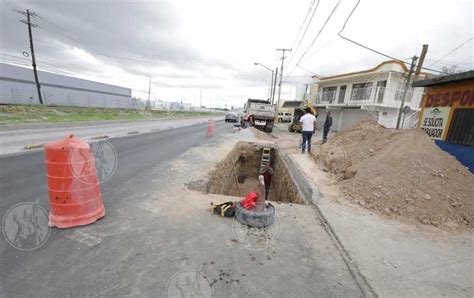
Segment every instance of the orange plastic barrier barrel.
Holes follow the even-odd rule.
[[[90,146],[85,142],[74,138],[71,133],[64,140],[47,143],[44,147],[50,206],[49,221],[49,226],[60,228],[68,228],[90,224],[105,216],[105,210],[101,195],[99,181],[97,174],[94,157],[90,150]]]
[[[207,136],[213,136],[215,132],[215,121],[213,119],[209,119],[208,122]]]

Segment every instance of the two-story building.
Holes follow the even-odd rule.
[[[404,129],[416,126],[422,96],[424,88],[415,88],[406,86],[406,77],[409,71],[404,63],[393,60],[383,62],[371,69],[325,77],[314,76],[308,96],[318,111],[318,119],[319,123],[325,120],[327,110],[331,112],[333,119],[332,131],[338,131],[353,125],[363,118],[370,117],[376,119],[378,123],[388,128],[396,128],[399,111],[403,97],[405,97],[404,112],[401,118]],[[426,76],[423,72],[422,77]]]

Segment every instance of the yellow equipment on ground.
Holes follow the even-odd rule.
[[[300,107],[294,109],[293,114],[292,122],[290,123],[288,128],[289,132],[301,132],[301,128],[299,122],[299,120],[304,113],[305,108],[309,108],[312,114],[316,117],[318,116],[317,110],[316,109],[313,105],[311,101],[305,96]]]

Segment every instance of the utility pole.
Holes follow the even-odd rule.
[[[40,104],[43,105],[43,102],[40,88],[41,89],[38,77],[36,66],[36,62],[35,58],[33,41],[32,32],[32,28],[36,28],[40,27],[36,24],[32,23],[30,17],[38,17],[38,15],[34,12],[30,12],[28,8],[26,11],[17,10],[13,10],[16,12],[24,16],[26,16],[27,20],[20,20],[20,23],[21,22],[28,25],[28,29],[30,45],[31,56],[34,75],[36,87]]]
[[[285,57],[286,59],[285,52],[291,52],[292,50],[293,49],[288,49],[282,48],[284,49],[277,49],[277,51],[282,51],[282,56],[281,60],[282,60],[280,72],[279,88],[277,104],[277,116],[279,111],[280,105],[281,91],[281,87],[283,75],[284,61]]]
[[[148,97],[146,105],[145,110],[150,110],[151,107],[150,103],[151,87],[151,75],[149,75],[149,84],[148,93]]]
[[[273,90],[271,102],[273,106],[274,101],[276,86],[277,79],[278,75],[278,67],[276,67],[275,72],[274,80],[272,84],[273,84]]]
[[[412,61],[409,72],[407,76],[406,82],[402,98],[398,114],[397,125],[397,129],[403,129],[400,127],[402,111],[404,107],[404,105],[408,91],[409,88],[411,84],[411,80],[412,74],[414,70],[418,57],[417,56],[413,56],[412,59]]]
[[[199,106],[201,109],[202,105],[202,92],[200,89],[200,91],[199,104],[200,102]]]
[[[424,61],[428,48],[428,44],[424,44],[422,47],[422,49],[419,60],[417,66],[414,76],[413,81],[417,80],[418,77],[421,71]]]

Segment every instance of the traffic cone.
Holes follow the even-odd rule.
[[[44,147],[45,153],[46,172],[47,176],[50,208],[49,219],[49,226],[60,228],[68,228],[90,224],[105,216],[105,209],[103,203],[93,154],[91,154],[90,147],[86,142],[74,138],[71,133],[64,140],[47,143]]]
[[[214,135],[215,133],[215,121],[213,119],[209,119],[208,121],[207,136],[210,137]]]

